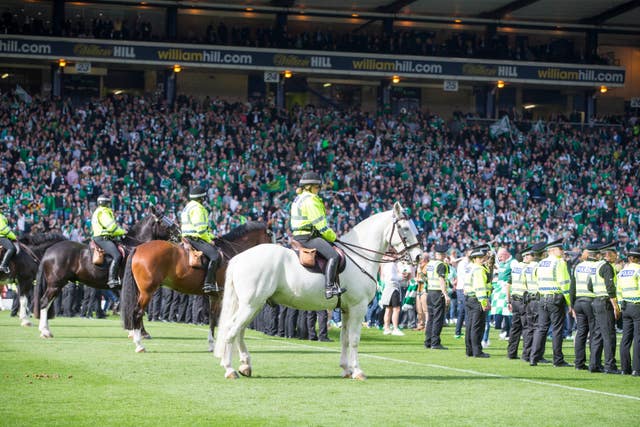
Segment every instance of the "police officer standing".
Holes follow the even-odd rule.
[[[536,366],[543,355],[546,342],[546,338],[550,325],[553,332],[553,363],[555,367],[567,367],[572,365],[565,361],[562,349],[565,314],[565,310],[569,302],[570,278],[566,261],[563,258],[563,240],[560,239],[547,244],[548,256],[539,263],[535,272],[538,283],[538,290],[541,296],[539,311],[538,325],[534,335],[534,341],[530,361],[530,366]]]
[[[640,376],[640,248],[633,248],[627,252],[629,261],[618,275],[618,298],[622,305],[622,310],[623,332],[620,344],[620,360],[622,373],[626,375]],[[633,362],[631,358],[630,349],[633,342]]]
[[[617,259],[617,253],[615,247],[618,242],[611,242],[600,246],[599,251],[603,259],[597,262],[591,276],[595,297],[592,304],[593,311],[595,318],[595,332],[592,337],[592,349],[590,362],[591,372],[599,372],[598,368],[601,361],[602,352],[604,349],[604,372],[610,374],[618,374],[622,373],[617,368],[615,357],[616,343],[616,331],[615,322],[620,316],[620,311],[618,306],[616,284],[617,278],[613,265]]]
[[[444,324],[446,308],[450,303],[447,286],[447,277],[449,273],[449,267],[445,261],[446,253],[449,249],[447,245],[435,245],[435,259],[429,261],[426,268],[427,288],[427,307],[428,315],[425,330],[425,336],[424,347],[433,349],[446,350],[447,348],[442,345],[440,336]]]
[[[125,230],[118,226],[115,219],[114,214],[110,206],[111,202],[111,198],[105,195],[100,195],[97,200],[98,207],[93,213],[91,220],[92,233],[94,242],[108,254],[112,259],[109,267],[107,284],[111,289],[120,286],[120,280],[118,274],[122,256],[113,240],[118,239],[126,234]]]
[[[574,341],[575,357],[575,369],[580,370],[585,370],[589,368],[586,365],[586,344],[589,333],[593,334],[595,326],[595,320],[593,312],[592,305],[595,295],[593,292],[593,284],[591,280],[592,270],[595,270],[595,266],[598,260],[598,244],[592,244],[585,247],[585,253],[586,259],[576,265],[574,269],[574,273],[571,279],[570,296],[570,301],[573,308],[577,329]],[[592,366],[594,369],[599,367]]]
[[[1,211],[0,214],[0,245],[5,249],[5,253],[2,260],[0,264],[0,271],[6,274],[10,273],[9,265],[10,261],[13,256],[17,251],[14,242],[16,242],[16,236],[10,228],[7,219]]]
[[[490,309],[491,279],[491,274],[483,264],[488,253],[489,249],[487,245],[482,245],[472,249],[469,255],[472,265],[470,274],[466,276],[466,281],[464,285],[466,306],[465,304],[466,327],[465,338],[466,352],[467,356],[486,358],[490,357],[490,355],[482,351],[481,341],[485,326],[486,318],[487,314]]]
[[[525,267],[524,272],[527,290],[525,302],[525,311],[526,323],[523,323],[523,341],[522,360],[528,362],[530,361],[535,331],[537,329],[540,297],[538,290],[537,278],[535,274],[537,267],[545,247],[547,243],[541,242],[531,246],[531,253],[524,256]],[[544,357],[544,350],[537,363],[550,363]]]
[[[220,262],[220,255],[218,250],[214,245],[214,235],[209,225],[207,209],[202,204],[206,198],[206,193],[203,187],[198,185],[190,187],[189,196],[190,200],[181,213],[181,235],[186,238],[193,247],[202,252],[209,260],[203,288],[203,293],[210,293],[221,292],[216,280],[215,275]]]
[[[507,295],[508,309],[512,314],[512,322],[509,337],[507,356],[510,359],[518,359],[517,355],[520,339],[523,331],[527,326],[527,317],[525,311],[525,299],[527,295],[527,288],[525,270],[527,264],[527,260],[531,259],[532,248],[530,246],[521,251],[522,262],[515,260],[511,261],[511,282],[507,286]]]

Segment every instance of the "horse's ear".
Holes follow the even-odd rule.
[[[158,209],[156,205],[152,204],[149,207],[150,212],[154,215],[157,216],[158,216]]]
[[[394,204],[393,211],[394,215],[396,218],[400,218],[402,217],[403,209],[400,203],[401,202],[396,201]]]

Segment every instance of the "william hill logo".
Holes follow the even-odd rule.
[[[73,48],[74,54],[80,56],[105,57],[110,57],[113,53],[112,49],[102,47],[98,45],[92,44],[76,44]]]

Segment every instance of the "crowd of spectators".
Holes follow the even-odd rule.
[[[197,182],[209,190],[210,222],[219,235],[226,232],[246,218],[272,221],[278,238],[288,236],[288,212],[301,172],[313,169],[323,174],[329,221],[340,235],[373,213],[388,209],[398,199],[414,218],[426,251],[436,243],[448,243],[457,253],[480,241],[494,241],[513,250],[535,241],[564,236],[568,246],[583,246],[590,242],[618,239],[626,246],[638,244],[640,219],[638,172],[640,160],[640,126],[634,117],[621,126],[576,128],[561,123],[512,139],[507,135],[491,138],[488,125],[470,124],[461,116],[447,122],[436,114],[417,111],[399,115],[317,108],[311,105],[284,111],[263,103],[228,103],[220,99],[179,97],[173,107],[151,97],[114,96],[75,107],[67,100],[34,99],[29,104],[8,93],[0,97],[0,199],[17,234],[33,231],[61,230],[67,237],[80,241],[88,239],[90,218],[98,194],[112,194],[118,222],[128,229],[143,216],[148,205],[156,204],[176,221],[187,200],[187,188]]]
[[[573,42],[566,38],[550,39],[546,43],[531,44],[526,36],[514,37],[499,33],[485,34],[463,31],[397,28],[387,34],[381,30],[343,31],[322,29],[309,30],[307,25],[299,30],[286,26],[237,26],[220,21],[199,27],[191,26],[179,33],[176,41],[188,43],[201,43],[232,46],[313,50],[448,57],[477,58],[524,61],[560,62],[607,64],[612,59],[593,55],[585,55],[584,50],[575,46]],[[90,18],[79,16],[65,20],[60,33],[65,37],[95,38],[102,39],[158,41],[169,41],[157,28],[154,32],[151,21],[140,14],[135,15],[135,19],[112,18],[100,12],[97,16]],[[0,32],[10,34],[53,35],[51,21],[38,12],[35,16],[13,13],[7,9],[0,20]]]

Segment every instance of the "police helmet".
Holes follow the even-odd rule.
[[[189,198],[192,199],[198,199],[203,198],[206,196],[206,192],[202,186],[200,185],[195,185],[190,188],[189,194]]]
[[[302,176],[299,182],[299,186],[302,187],[306,185],[320,185],[322,184],[322,180],[321,176],[317,172],[309,171],[310,172],[305,172]]]
[[[97,202],[99,206],[107,206],[111,204],[111,198],[106,195],[103,194],[98,197]]]

